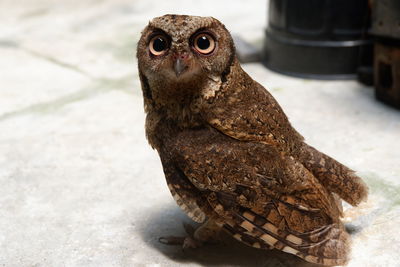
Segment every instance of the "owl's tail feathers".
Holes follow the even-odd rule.
[[[235,238],[250,246],[263,249],[269,249],[274,248],[299,257],[309,262],[328,266],[345,265],[349,261],[350,249],[350,238],[348,234],[341,223],[334,223],[320,227],[311,231],[300,233],[287,228],[284,230],[280,230],[270,222],[265,222],[265,219],[250,210],[248,210],[240,215],[236,214],[235,218],[231,221],[226,221],[224,227]]]
[[[335,193],[348,203],[354,206],[359,204],[359,203],[367,198],[368,192],[368,188],[362,179],[355,174],[354,171],[314,148],[304,143],[300,156],[300,160],[305,167],[314,174],[317,179],[331,192]]]

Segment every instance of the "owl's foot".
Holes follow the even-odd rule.
[[[190,236],[184,237],[170,236],[166,236],[168,237],[160,237],[159,240],[160,243],[170,245],[181,245],[184,250],[187,249],[197,248],[202,246],[203,244],[203,242],[199,241]]]
[[[202,247],[203,243],[202,241],[198,240],[194,237],[196,231],[193,226],[190,225],[186,223],[183,223],[183,226],[188,236],[184,237],[172,236],[161,237],[159,238],[159,242],[164,244],[171,245],[181,245],[184,250],[186,249]]]
[[[218,235],[220,228],[216,226],[217,225],[209,220],[196,229],[192,226],[186,223],[183,223],[184,228],[188,236],[184,237],[169,236],[165,237],[160,237],[159,242],[164,244],[171,245],[182,245],[183,249],[195,248],[199,248],[206,242],[216,242],[218,239]]]

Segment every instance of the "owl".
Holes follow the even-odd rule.
[[[309,262],[326,265],[342,265],[348,263],[350,250],[350,238],[341,221],[342,211],[341,199],[352,205],[357,205],[368,196],[368,187],[352,170],[307,144],[304,139],[291,125],[278,103],[264,87],[255,81],[241,68],[235,53],[235,48],[231,35],[222,23],[211,17],[204,17],[171,14],[154,18],[143,31],[137,47],[138,68],[144,100],[146,136],[151,146],[158,151],[169,189],[176,202],[189,217],[202,225],[184,239],[165,238],[164,242],[173,243],[178,240],[186,247],[195,247],[216,237],[222,229],[238,240],[257,249],[276,249],[293,254]]]

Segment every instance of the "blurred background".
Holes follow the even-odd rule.
[[[34,0],[30,1],[2,0],[0,5],[0,263],[4,266],[313,266],[285,253],[248,248],[225,236],[222,243],[183,253],[179,247],[166,246],[157,242],[159,236],[184,234],[181,222],[190,220],[179,209],[169,193],[158,156],[147,143],[144,132],[144,111],[135,55],[136,45],[141,31],[152,18],[168,13],[213,16],[223,22],[235,37],[244,69],[271,92],[281,105],[295,128],[306,138],[307,142],[352,168],[366,181],[370,188],[370,198],[358,208],[345,207],[345,223],[353,238],[353,255],[349,266],[397,266],[400,253],[400,168],[400,111],[395,108],[399,99],[399,51],[392,32],[385,32],[386,20],[374,20],[373,16],[341,28],[348,32],[303,32],[305,28],[314,30],[310,20],[299,19],[292,21],[303,22],[297,32],[283,23],[296,16],[283,4],[291,1],[276,1],[270,6],[265,0],[229,1],[72,0],[68,1]],[[373,56],[373,45],[377,40],[384,45],[381,57],[383,78],[374,80]],[[344,42],[344,47],[357,47],[356,61],[351,51],[345,56],[333,48],[318,52],[322,59],[311,53],[307,45],[331,47]],[[318,12],[321,21],[333,26],[337,14],[347,13],[339,8],[332,15],[327,0],[324,11]],[[349,68],[344,72],[330,73],[325,67],[337,64],[335,58]],[[383,100],[393,106],[375,100],[376,91],[383,88]],[[372,3],[353,2],[364,6],[362,14],[369,14]],[[317,68],[303,66],[304,60],[320,64]],[[310,10],[297,3],[297,15]],[[370,58],[364,61],[358,56],[366,51]],[[304,55],[298,49],[308,49],[303,58],[289,55]],[[304,4],[311,5],[320,2],[307,0]]]

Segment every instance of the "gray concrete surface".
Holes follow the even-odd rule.
[[[175,204],[167,189],[157,154],[148,146],[144,136],[144,113],[134,54],[140,32],[150,18],[167,13],[180,13],[215,16],[225,23],[232,32],[255,44],[260,44],[265,26],[266,3],[262,1],[182,1],[110,0],[59,1],[43,0],[27,1],[1,0],[0,6],[0,265],[5,266],[310,266],[289,255],[273,251],[266,252],[246,247],[225,236],[222,243],[183,253],[180,248],[162,245],[156,240],[163,235],[183,234],[182,221],[190,221]],[[399,266],[400,250],[400,112],[375,101],[372,90],[352,81],[310,81],[286,77],[267,70],[259,64],[248,64],[243,66],[252,77],[268,87],[284,108],[293,124],[306,138],[308,142],[354,169],[367,181],[371,192],[369,200],[356,209],[347,207],[345,219],[353,236],[353,256],[349,266]]]

